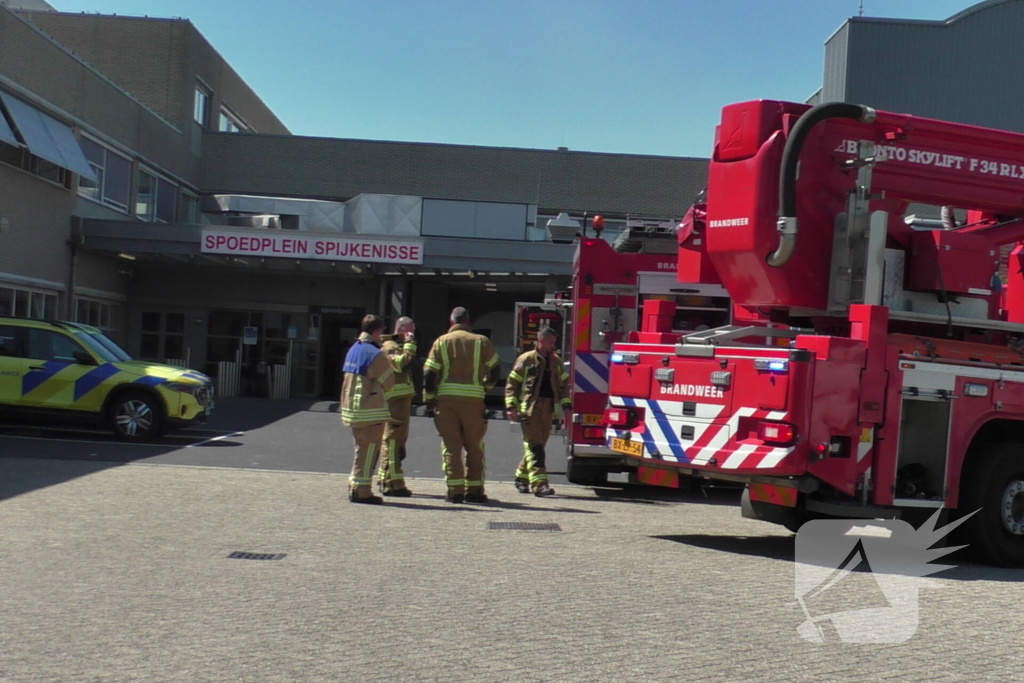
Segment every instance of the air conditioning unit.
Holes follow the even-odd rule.
[[[281,220],[279,215],[269,214],[262,215],[256,215],[252,216],[252,227],[256,228],[273,229],[281,229]]]
[[[227,216],[227,224],[232,226],[252,228],[271,229],[281,229],[281,220],[279,215],[275,214],[239,214]]]

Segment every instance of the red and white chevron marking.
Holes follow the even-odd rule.
[[[694,437],[692,441],[680,442],[690,464],[707,467],[713,458],[716,466],[724,470],[751,469],[767,470],[777,467],[795,448],[750,443],[738,444],[736,438],[740,418],[752,417],[756,420],[784,421],[789,414],[785,411],[768,411],[746,406],[736,409],[725,423],[695,422],[681,416],[682,406],[680,402],[658,401],[665,414],[659,420],[656,416],[650,401],[636,398],[635,403],[645,409],[645,428],[657,444],[667,446],[659,449],[660,459],[672,462],[682,462],[672,454],[666,443],[666,431],[678,435],[680,426],[685,425],[694,427]],[[697,413],[712,420],[718,418],[724,407],[711,404],[698,404]],[[624,406],[625,402],[617,397],[610,397],[611,405]],[[645,458],[654,459],[645,451]]]

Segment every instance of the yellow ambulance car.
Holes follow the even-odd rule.
[[[77,323],[0,317],[0,422],[32,420],[62,425],[84,421],[108,426],[119,437],[126,440],[142,440],[158,436],[170,428],[195,425],[206,421],[214,406],[214,391],[210,378],[199,372],[133,359],[97,328]]]

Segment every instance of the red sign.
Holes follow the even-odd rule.
[[[340,261],[353,261],[365,263],[390,263],[418,265],[423,264],[423,243],[418,241],[382,239],[372,239],[356,236],[332,236],[321,234],[289,234],[243,231],[203,230],[201,248],[202,253],[242,256],[274,257]]]

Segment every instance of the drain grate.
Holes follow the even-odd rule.
[[[228,559],[262,560],[279,560],[285,557],[286,553],[279,553],[275,554],[271,553],[253,553],[237,551],[227,556]]]
[[[490,530],[514,530],[537,531],[561,531],[560,526],[556,523],[513,522],[498,522],[492,521],[488,523]]]

